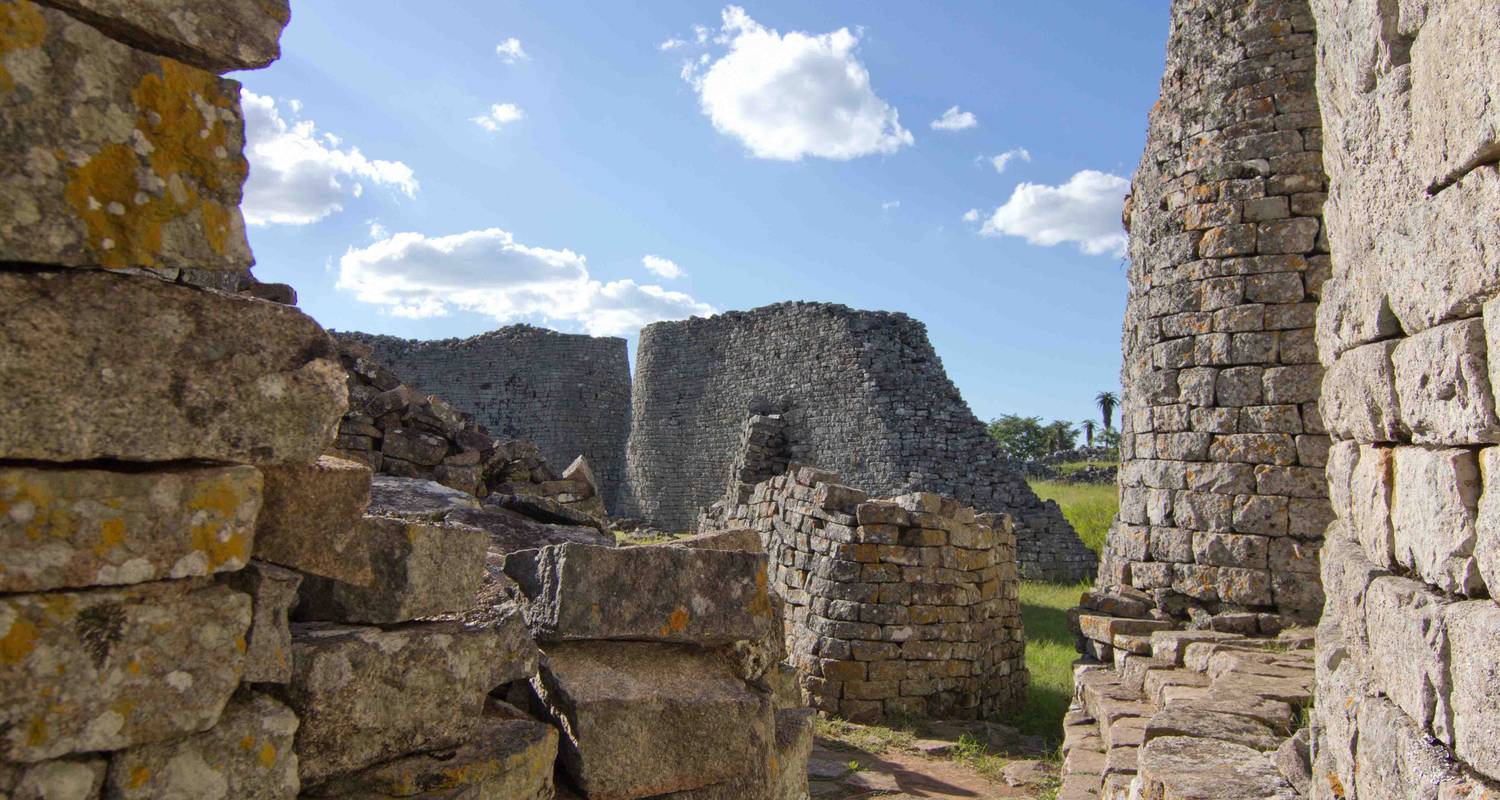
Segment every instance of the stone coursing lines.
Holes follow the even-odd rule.
[[[1021,478],[1001,463],[998,450],[946,375],[921,323],[902,314],[856,311],[842,306],[814,303],[784,303],[748,311],[646,326],[640,337],[627,464],[631,501],[623,513],[669,528],[688,528],[703,507],[720,499],[727,488],[724,481],[741,449],[743,421],[751,414],[781,413],[790,461],[827,468],[863,490],[882,496],[922,490],[950,496],[983,511],[1012,514],[1023,576],[1075,581],[1093,572],[1094,556],[1081,543],[1055,505],[1040,501]]]
[[[839,484],[837,475],[806,467],[795,467],[755,486],[744,504],[724,507],[711,525],[756,530],[770,557],[772,590],[785,602],[787,652],[812,707],[853,720],[871,722],[904,715],[938,718],[1004,717],[1023,703],[1029,675],[1024,662],[1014,538],[1008,518],[990,514],[979,515],[955,500],[928,493],[907,494],[887,500],[872,500],[863,492]]]
[[[1322,474],[1330,443],[1317,407],[1322,373],[1313,336],[1315,307],[1330,272],[1326,233],[1319,222],[1326,188],[1320,154],[1322,137],[1313,81],[1315,33],[1306,0],[1205,0],[1174,3],[1161,101],[1151,111],[1147,148],[1135,177],[1126,213],[1131,242],[1130,288],[1124,330],[1120,511],[1099,570],[1100,586],[1131,586],[1154,594],[1156,606],[1177,617],[1249,610],[1277,611],[1302,620],[1316,619],[1323,600],[1316,579],[1318,546],[1331,515]]]
[[[354,332],[335,333],[340,342],[356,342],[370,349],[373,360],[419,391],[437,395],[456,408],[471,415],[498,438],[533,441],[549,463],[562,467],[582,454],[592,466],[609,510],[619,509],[623,492],[625,447],[630,425],[631,380],[625,339],[567,334],[518,324],[464,339],[418,341]]]

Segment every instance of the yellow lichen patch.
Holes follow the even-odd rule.
[[[48,727],[44,716],[39,716],[31,719],[28,725],[27,742],[28,746],[34,747],[38,747],[46,743],[49,737]]]
[[[276,764],[277,758],[277,754],[275,748],[270,742],[266,742],[261,746],[258,757],[260,763],[265,769],[270,769]]]
[[[197,212],[207,245],[217,253],[224,253],[232,227],[231,211],[215,200],[200,195],[199,188],[216,193],[242,185],[249,167],[238,147],[230,148],[230,120],[237,119],[237,99],[215,75],[167,58],[159,58],[160,72],[145,75],[130,94],[137,111],[136,127],[150,147],[144,162],[124,143],[106,146],[74,171],[64,195],[87,228],[90,246],[104,267],[158,266],[164,225]],[[165,191],[155,188],[145,192],[140,176],[148,167]]]
[[[99,540],[94,549],[94,553],[100,557],[104,557],[113,549],[124,541],[126,528],[124,520],[119,518],[112,518],[101,522]]]
[[[0,662],[8,664],[15,664],[21,662],[34,650],[37,638],[37,629],[35,625],[25,620],[16,620],[4,637],[0,639]]]
[[[751,614],[757,616],[769,616],[773,613],[770,604],[768,586],[768,576],[766,568],[762,566],[757,571],[755,580],[756,588],[750,604]]]
[[[229,523],[234,520],[245,500],[232,482],[227,480],[218,480],[200,486],[186,504],[190,510],[208,512],[210,519],[195,525],[190,529],[190,540],[193,547],[208,556],[210,569],[215,570],[227,563],[241,564],[248,560],[251,541],[241,532],[227,532]]]
[[[226,564],[242,564],[248,561],[250,548],[250,539],[241,533],[234,533],[221,537],[222,525],[213,523],[203,523],[195,526],[190,530],[190,541],[193,548],[204,553],[208,558],[208,566],[211,571],[216,570]]]
[[[243,653],[247,652],[248,648],[247,641],[243,635],[236,638],[236,646],[239,652]]]
[[[39,47],[46,37],[46,20],[36,5],[26,0],[19,2],[0,2],[0,91],[7,92],[15,89],[14,79],[4,65],[4,59],[7,54],[15,51]]]
[[[145,766],[137,766],[131,772],[129,778],[129,784],[132,789],[139,788],[145,784],[151,777],[151,770]]]
[[[256,741],[254,737],[250,735],[245,735],[240,742],[241,749],[247,752],[253,750]]]
[[[685,607],[679,606],[669,615],[667,622],[660,628],[659,633],[662,636],[667,636],[673,633],[680,633],[686,630],[690,620],[690,615]]]

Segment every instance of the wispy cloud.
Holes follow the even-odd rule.
[[[507,64],[514,64],[520,61],[528,60],[529,56],[524,49],[520,40],[514,37],[509,37],[496,46],[496,54]]]
[[[509,124],[520,120],[525,117],[524,111],[511,102],[501,104],[494,104],[487,113],[471,118],[471,121],[487,131],[494,132]]]
[[[959,131],[977,127],[979,122],[973,113],[966,111],[962,111],[955,105],[946,110],[941,116],[930,123],[930,127],[935,130],[946,131]]]

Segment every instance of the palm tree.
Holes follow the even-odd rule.
[[[1101,413],[1102,419],[1106,430],[1112,430],[1112,419],[1113,413],[1119,402],[1118,397],[1112,392],[1105,391],[1096,395],[1095,402]]]
[[[1081,425],[1086,438],[1087,447],[1092,449],[1094,436],[1096,425],[1092,419],[1082,421]]]

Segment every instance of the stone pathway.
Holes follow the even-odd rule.
[[[1056,783],[1056,765],[1037,761],[1038,754],[1022,752],[1024,744],[1003,755],[1015,757],[1004,766],[1012,778],[1046,778],[1050,783],[1009,786],[1001,776],[989,777],[967,762],[953,756],[954,749],[965,728],[976,724],[955,723],[949,730],[923,732],[929,737],[887,747],[880,752],[870,752],[843,741],[821,738],[816,740],[809,763],[810,793],[812,800],[862,800],[869,797],[896,800],[921,798],[963,800],[1018,800],[1044,797],[1045,787]]]

